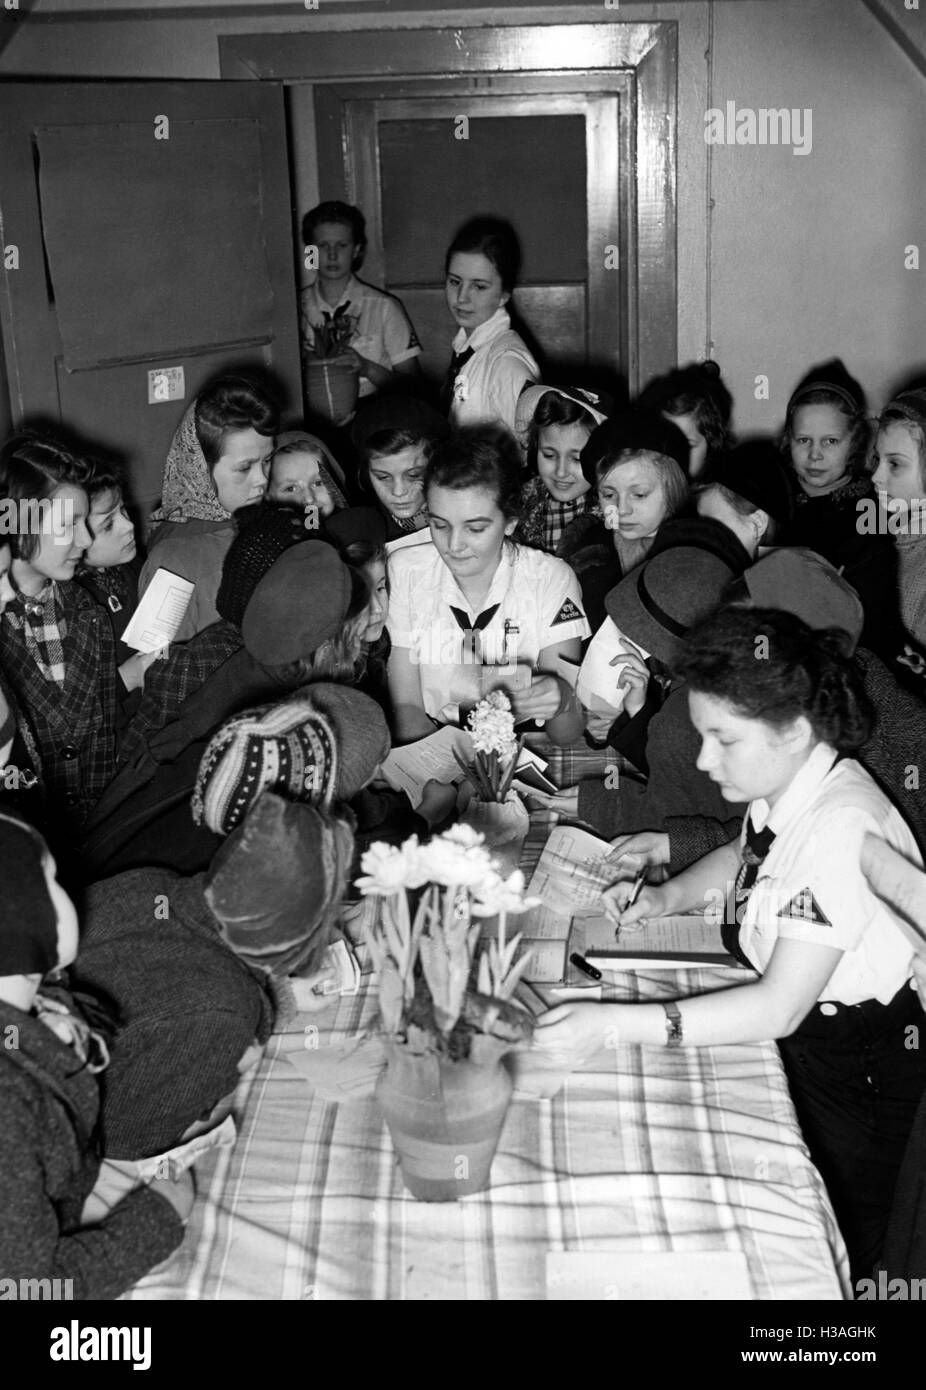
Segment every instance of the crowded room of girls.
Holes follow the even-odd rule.
[[[338,1300],[697,1302],[699,1332],[711,1335],[734,1303],[841,1304],[824,1321],[860,1320],[855,1303],[926,1298],[926,630],[926,195],[918,177],[926,102],[926,21],[913,4],[844,0],[464,6],[358,3],[100,9],[74,0],[38,26],[10,12],[0,31],[4,288],[0,309],[0,1299],[142,1303]],[[807,1359],[818,1355],[820,1313],[800,1324]]]

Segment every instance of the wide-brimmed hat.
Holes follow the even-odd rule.
[[[681,644],[690,629],[711,613],[720,602],[728,586],[749,564],[749,554],[730,529],[708,518],[687,518],[664,523],[647,558],[608,593],[605,602],[607,612],[620,631],[671,670]]]
[[[782,547],[770,552],[747,569],[734,587],[733,599],[742,591],[754,607],[781,609],[799,618],[814,630],[837,627],[848,633],[853,651],[859,640],[864,622],[864,609],[858,594],[829,561],[810,549]]]

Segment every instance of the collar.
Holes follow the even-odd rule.
[[[829,774],[838,758],[837,750],[824,742],[818,743],[772,810],[763,797],[749,804],[748,814],[756,831],[762,830],[767,825],[776,835],[804,808],[811,802],[820,786]]]
[[[481,324],[472,332],[471,336],[467,339],[465,330],[461,327],[455,336],[452,343],[452,351],[457,354],[467,347],[471,347],[474,351],[492,341],[510,328],[510,316],[505,306],[500,306],[489,320]]]
[[[49,580],[37,595],[28,595],[20,590],[13,601],[24,611],[30,614],[41,614],[45,608],[55,597],[55,581]]]
[[[337,303],[333,305],[329,305],[320,294],[318,278],[311,287],[316,304],[320,312],[333,314],[343,305],[349,302],[356,308],[359,303],[359,284],[352,272],[346,287]]]
[[[495,603],[500,603],[508,593],[513,577],[513,569],[517,559],[517,545],[507,544],[507,540],[488,591],[481,604],[479,611],[483,612]],[[472,616],[477,616],[446,564],[440,560],[442,571],[440,586],[440,596],[442,600],[457,607],[462,607]]]

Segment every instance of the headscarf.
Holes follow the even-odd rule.
[[[273,458],[286,447],[288,452],[293,452],[292,445],[298,445],[319,456],[319,472],[337,510],[348,506],[343,490],[346,485],[343,471],[334,458],[330,450],[320,438],[303,430],[294,430],[284,432],[276,437],[276,442]]]
[[[214,482],[196,433],[196,399],[188,407],[174,436],[168,453],[163,476],[161,504],[151,515],[151,520],[183,522],[194,519],[209,521],[226,521],[230,515],[218,500]]]

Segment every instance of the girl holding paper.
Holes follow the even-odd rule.
[[[874,896],[861,869],[863,836],[873,830],[914,864],[922,863],[913,834],[894,806],[853,756],[868,738],[872,712],[855,670],[844,655],[842,633],[813,631],[797,618],[774,610],[727,608],[690,634],[677,668],[688,684],[689,713],[702,742],[698,763],[729,801],[750,803],[741,838],[712,852],[658,888],[648,886],[630,907],[628,884],[606,890],[605,906],[623,930],[655,918],[710,908],[728,949],[759,976],[748,984],[668,1005],[563,1004],[543,1017],[537,1036],[546,1052],[573,1064],[616,1042],[700,1046],[778,1039],[804,1138],[828,1188],[850,1255],[854,1278],[867,1275],[879,1256],[895,1182],[913,1117],[926,1085],[926,1053],[907,1044],[909,1026],[921,1023],[917,996],[910,986],[912,949],[894,913]],[[735,913],[722,909],[735,896]]]

